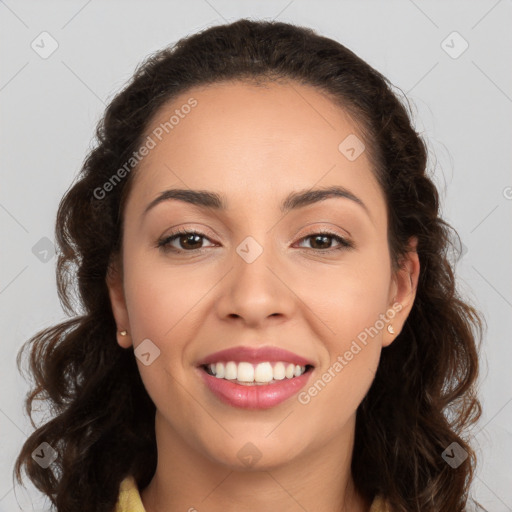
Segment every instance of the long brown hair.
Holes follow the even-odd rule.
[[[357,489],[371,501],[378,493],[386,497],[395,512],[461,512],[466,510],[476,459],[467,437],[468,428],[480,418],[481,406],[476,393],[479,342],[482,336],[482,320],[472,306],[463,301],[456,290],[452,257],[459,237],[440,216],[439,194],[427,170],[427,146],[412,126],[410,106],[400,99],[389,81],[343,45],[303,27],[277,22],[240,21],[210,28],[149,56],[137,69],[127,86],[112,100],[97,128],[97,143],[84,162],[80,175],[60,202],[55,230],[59,251],[57,279],[60,300],[72,319],[41,331],[28,340],[17,355],[19,369],[25,348],[30,347],[29,372],[35,383],[25,402],[30,418],[34,400],[46,401],[53,416],[25,441],[14,467],[19,483],[23,467],[36,487],[49,497],[59,511],[112,512],[122,479],[131,473],[142,490],[150,481],[156,468],[157,454],[154,427],[155,407],[141,381],[133,352],[122,349],[116,342],[116,330],[105,279],[113,256],[120,254],[123,208],[137,165],[127,171],[126,164],[142,145],[149,123],[161,106],[192,87],[229,80],[265,81],[290,80],[313,86],[327,94],[354,119],[365,138],[374,172],[385,194],[389,217],[388,239],[393,260],[397,265],[411,237],[417,237],[421,269],[415,302],[403,329],[394,342],[383,350],[374,382],[358,409],[352,470]],[[45,441],[59,455],[49,467],[43,468],[30,455]],[[469,456],[456,468],[446,462],[441,454],[454,442]],[[116,173],[123,177],[105,192],[104,186]]]

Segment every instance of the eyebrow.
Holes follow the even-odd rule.
[[[303,190],[290,193],[281,204],[280,209],[283,214],[327,199],[336,197],[350,200],[362,207],[370,217],[368,208],[362,200],[347,189],[340,186],[332,186],[327,188]],[[200,207],[213,209],[219,211],[225,211],[227,208],[227,202],[224,196],[214,192],[202,190],[180,189],[168,189],[159,194],[155,199],[150,202],[143,212],[144,215],[158,204],[170,200],[177,200]]]

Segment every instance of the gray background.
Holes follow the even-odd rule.
[[[512,83],[510,60],[512,41],[512,2],[508,0],[450,2],[410,0],[379,2],[282,0],[266,1],[198,0],[186,2],[96,1],[39,2],[0,0],[0,48],[1,156],[0,223],[2,246],[0,271],[1,339],[0,376],[0,512],[19,510],[45,510],[49,507],[32,488],[13,487],[12,464],[31,427],[21,407],[28,385],[18,374],[14,357],[23,342],[40,329],[65,319],[57,298],[51,245],[58,202],[78,171],[93,140],[95,125],[108,102],[133,72],[137,63],[147,54],[200,29],[241,18],[276,19],[309,26],[349,47],[403,90],[416,106],[416,128],[427,137],[432,165],[443,199],[444,217],[456,227],[464,244],[465,255],[456,267],[461,292],[485,314],[488,326],[483,350],[481,388],[484,416],[473,433],[481,459],[473,494],[492,512],[512,511],[512,393],[510,363],[512,359],[511,219],[512,211],[511,141]],[[45,60],[30,45],[42,45],[40,33],[46,30],[58,44],[57,50]],[[463,47],[463,40],[450,34],[456,30],[470,46],[454,59]],[[50,49],[49,38],[43,45]]]

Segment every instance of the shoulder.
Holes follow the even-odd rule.
[[[128,476],[121,482],[119,492],[118,500],[116,505],[115,512],[145,512],[137,485],[133,476]],[[370,512],[390,512],[390,508],[385,499],[381,496],[377,496],[372,503],[370,510]]]
[[[128,476],[121,482],[119,491],[118,500],[116,505],[115,512],[145,512],[136,482],[133,476]]]
[[[380,495],[379,495],[375,497],[374,501],[373,501],[369,512],[391,512],[391,509],[388,503],[384,497]]]

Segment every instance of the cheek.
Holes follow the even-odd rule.
[[[137,356],[137,348],[144,343],[150,347],[149,351],[157,355],[147,366],[139,357],[136,360],[141,378],[148,393],[158,409],[166,410],[170,399],[176,407],[185,410],[187,404],[181,401],[180,383],[185,382],[187,369],[184,363],[187,345],[194,330],[192,326],[194,321],[195,305],[201,304],[200,300],[208,289],[207,282],[202,286],[200,277],[194,274],[194,282],[191,284],[190,273],[180,272],[161,263],[157,263],[141,251],[138,255],[135,251],[124,259],[125,274],[125,291],[133,345]]]
[[[126,257],[125,264],[125,289],[131,328],[135,335],[135,341],[146,338],[154,339],[157,344],[167,339],[182,339],[177,334],[194,314],[201,302],[213,285],[214,281],[207,271],[198,267],[192,273],[190,270],[184,271],[166,264],[165,261],[158,261],[142,253],[140,256]]]
[[[317,333],[319,337],[335,347],[342,349],[347,340],[355,338],[361,332],[375,324],[381,314],[385,313],[388,304],[391,275],[389,260],[375,250],[375,255],[370,254],[353,253],[347,256],[345,260],[335,266],[318,264],[310,270],[304,268],[291,281],[295,283],[294,290],[311,312],[311,316],[316,318],[316,324],[322,326]]]
[[[199,265],[193,269],[191,265],[185,269],[169,265],[163,257],[157,258],[142,251],[128,254],[128,249],[124,263],[125,273],[125,291],[132,338],[135,350],[145,340],[149,339],[156,348],[157,358],[148,366],[137,359],[140,374],[146,388],[154,403],[164,405],[171,395],[184,409],[191,405],[181,401],[181,388],[180,384],[190,379],[190,366],[191,360],[190,347],[194,338],[200,330],[205,310],[211,307],[211,292],[219,277],[205,266]]]
[[[354,384],[358,380],[356,368],[363,367],[367,369],[375,368],[381,349],[382,332],[386,325],[382,315],[386,315],[387,297],[387,283],[382,280],[374,279],[360,279],[358,275],[353,274],[338,284],[325,282],[324,292],[329,285],[329,293],[323,295],[316,293],[308,296],[308,303],[322,322],[317,321],[319,338],[322,344],[321,350],[325,353],[322,363],[323,368],[332,366],[334,362],[343,359],[342,366],[355,370],[354,376]],[[344,371],[346,375],[352,371]]]
[[[309,303],[323,322],[317,322],[322,335],[317,352],[323,354],[320,366],[316,368],[307,386],[297,397],[304,428],[314,430],[317,423],[321,422],[323,439],[339,435],[339,431],[356,412],[372,383],[379,363],[382,345],[382,330],[384,326],[379,316],[386,313],[388,282],[385,278],[386,272],[381,276],[370,276],[369,274],[352,272],[342,275],[343,279],[335,283],[328,279],[318,281],[328,293],[323,295],[310,289]]]
[[[386,317],[391,273],[387,258],[367,258],[362,256],[351,260],[347,259],[346,265],[340,266],[334,273],[332,268],[324,268],[313,276],[302,278],[301,289],[298,293],[314,314],[318,328],[316,334],[321,342],[318,352],[323,354],[320,367],[315,370],[315,374],[305,390],[298,397],[299,403],[311,411],[315,410],[314,417],[322,416],[325,430],[335,432],[358,407],[371,385],[378,366],[382,345],[382,336],[386,326]],[[332,415],[333,406],[338,413]]]

